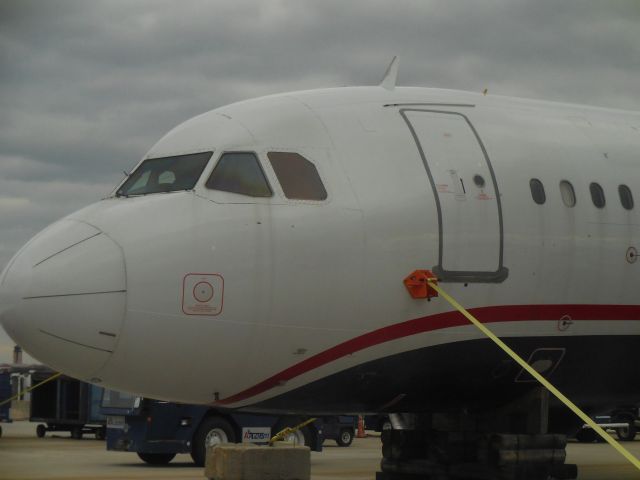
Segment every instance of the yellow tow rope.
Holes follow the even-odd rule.
[[[62,375],[62,373],[56,373],[42,381],[22,391],[18,394],[2,401],[0,401],[0,406],[10,402],[17,399],[22,395],[29,392],[50,381]]]
[[[276,441],[283,441],[286,436],[287,435],[295,432],[309,424],[314,422],[318,418],[311,418],[293,427],[287,427],[279,432],[270,439],[269,445],[273,445]]]
[[[440,287],[437,283],[437,279],[433,278],[427,278],[429,285],[495,343],[524,369],[537,380],[572,411],[582,420],[631,463],[640,471],[640,461],[598,425],[586,414],[533,368],[523,359],[494,334]]]

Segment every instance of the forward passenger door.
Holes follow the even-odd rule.
[[[439,260],[433,270],[442,280],[452,282],[502,282],[509,272],[503,265],[503,227],[500,194],[491,162],[479,135],[467,116],[458,112],[421,109],[404,109],[400,112],[409,127],[424,165],[437,208],[439,232]]]

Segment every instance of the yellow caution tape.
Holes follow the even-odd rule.
[[[317,418],[311,418],[293,427],[287,427],[279,432],[269,440],[269,446],[278,441],[283,441],[286,436],[291,433],[295,432],[309,424],[317,420]]]
[[[22,391],[18,394],[14,396],[4,400],[0,402],[0,406],[10,402],[17,399],[22,395],[29,392],[50,381],[62,375],[62,373],[56,373],[44,380]]]
[[[432,287],[446,300],[461,313],[523,368],[553,394],[557,398],[562,402],[582,420],[631,463],[640,471],[640,461],[612,437],[608,434],[586,414],[533,368],[523,359],[494,334],[447,293],[437,284],[437,279],[426,279]]]

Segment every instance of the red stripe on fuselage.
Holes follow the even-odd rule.
[[[296,364],[249,388],[234,395],[218,401],[215,405],[226,405],[238,402],[257,395],[294,378],[345,356],[376,345],[425,332],[471,324],[457,310],[411,320],[381,328],[346,341]],[[503,306],[478,307],[468,310],[483,323],[548,320],[558,320],[567,315],[573,320],[640,320],[640,306],[636,305],[511,305]]]

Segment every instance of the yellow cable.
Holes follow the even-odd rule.
[[[287,427],[279,432],[270,439],[269,446],[278,441],[282,441],[287,434],[292,433],[296,431],[317,420],[317,418],[311,418],[293,427]]]
[[[29,392],[42,385],[62,375],[62,373],[57,373],[40,382],[35,385],[28,388],[16,395],[0,402],[0,406],[1,406],[14,400],[19,398],[22,395]]]
[[[431,287],[435,289],[438,293],[477,327],[522,367],[545,387],[597,433],[607,442],[639,470],[640,470],[640,461],[612,437],[608,434],[586,414],[533,368],[516,353],[471,314],[439,286],[436,279],[427,279]]]

